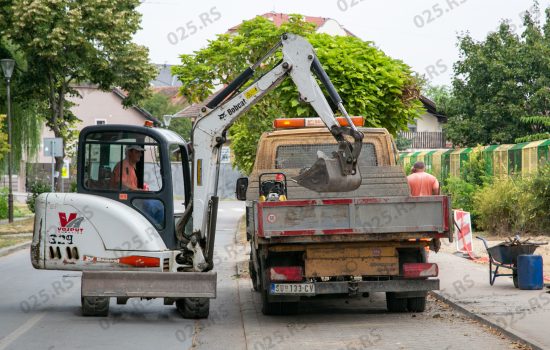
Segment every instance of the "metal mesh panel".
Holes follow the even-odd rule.
[[[277,169],[294,168],[302,168],[311,166],[317,159],[317,151],[319,150],[323,152],[328,156],[332,156],[332,152],[337,151],[337,144],[301,144],[299,145],[284,145],[277,147],[275,166]],[[370,143],[364,143],[360,154],[358,164],[362,166],[377,166],[377,161],[376,154],[374,145]]]

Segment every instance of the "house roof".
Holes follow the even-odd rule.
[[[278,28],[284,23],[288,23],[290,15],[288,14],[272,12],[268,12],[259,16],[266,18],[274,23]],[[302,16],[305,22],[314,24],[317,30],[321,27],[329,20],[331,20],[331,18],[311,16]],[[228,32],[231,33],[236,32],[240,26],[239,24],[230,28],[229,28]],[[342,28],[346,33],[347,35],[356,37],[355,35],[346,29],[342,27]]]
[[[146,119],[152,121],[157,125],[162,125],[162,123],[156,118],[147,111],[144,109],[138,106],[135,105],[131,107],[138,112]],[[122,100],[124,100],[127,96],[127,95],[124,91],[116,87],[112,89],[113,93]]]
[[[158,70],[158,73],[155,79],[149,83],[154,87],[178,87],[183,84],[178,80],[176,76],[172,75],[171,69],[172,65],[166,64],[155,64]]]
[[[428,98],[422,95],[420,97],[420,101],[423,103],[424,107],[427,111],[429,113],[437,117],[439,122],[443,123],[447,122],[448,117],[447,116],[443,114],[438,112],[437,109],[435,102]]]
[[[198,117],[203,106],[204,106],[214,98],[221,90],[219,90],[219,91],[212,94],[205,99],[205,100],[198,103],[191,104],[191,105],[186,107],[173,115],[174,118],[196,118]]]

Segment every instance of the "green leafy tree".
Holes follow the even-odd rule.
[[[0,35],[0,58],[10,58],[16,60],[16,66],[11,79],[11,88],[12,140],[11,144],[12,156],[12,164],[14,171],[17,171],[21,160],[24,154],[30,157],[34,156],[39,149],[42,126],[44,122],[39,113],[40,107],[45,105],[39,99],[32,98],[33,94],[27,86],[27,78],[26,74],[27,66],[27,61],[25,56],[12,44]],[[2,77],[0,85],[0,113],[7,114],[6,86]],[[6,172],[8,157],[0,158],[0,172]],[[6,135],[7,141],[7,121],[4,119],[2,130]]]
[[[401,61],[393,59],[375,47],[372,42],[366,42],[354,37],[343,37],[314,33],[314,26],[302,20],[301,15],[291,15],[289,22],[277,27],[267,19],[259,17],[243,22],[235,33],[218,35],[217,39],[210,41],[208,46],[190,55],[181,55],[181,65],[173,68],[173,73],[178,75],[183,85],[181,89],[182,94],[190,101],[197,102],[205,99],[217,85],[228,83],[258,59],[279,40],[281,35],[286,32],[298,34],[307,37],[315,48],[320,61],[344,101],[346,108],[351,115],[363,115],[367,126],[387,128],[391,133],[406,129],[407,125],[421,114],[422,106],[418,99],[419,95],[419,81],[414,77],[410,68]],[[251,109],[231,127],[230,133],[236,166],[245,173],[250,173],[255,158],[257,142],[262,132],[271,130],[273,119],[280,117],[296,117],[315,116],[315,112],[306,104],[300,103],[297,98],[298,93],[292,82],[288,79]],[[263,74],[282,58],[279,53],[258,70],[257,76]]]
[[[4,157],[4,155],[9,151],[8,138],[8,134],[4,132],[0,132],[0,162]],[[1,115],[0,113],[0,126],[2,126],[2,129],[6,122],[6,115]]]
[[[0,9],[0,34],[14,44],[26,57],[28,64],[26,75],[29,91],[40,100],[44,101],[43,110],[47,126],[54,132],[55,136],[64,138],[64,146],[69,146],[76,136],[74,125],[78,120],[70,111],[71,103],[67,101],[66,96],[79,94],[71,85],[78,82],[87,82],[98,85],[100,89],[109,90],[116,85],[128,93],[124,102],[126,106],[135,104],[147,95],[149,81],[155,76],[155,67],[148,62],[148,50],[131,42],[133,36],[139,28],[141,15],[135,8],[140,4],[140,0],[122,0],[114,1],[92,0],[75,1],[69,0],[3,0]],[[56,157],[56,170],[61,171],[64,157]]]
[[[161,120],[164,115],[173,115],[187,105],[183,103],[172,104],[170,97],[161,93],[154,93],[149,97],[141,102],[141,106],[158,119]],[[186,118],[173,118],[168,128],[169,129],[181,135],[186,140],[190,140],[191,136],[192,124],[190,120]]]
[[[529,126],[533,133],[529,135],[517,138],[515,140],[516,143],[527,142],[546,139],[550,138],[550,115],[542,115],[538,116],[521,117],[520,122]]]
[[[497,32],[490,33],[484,41],[476,41],[469,34],[459,38],[460,60],[455,64],[451,105],[447,104],[449,120],[446,126],[447,137],[457,146],[472,146],[476,144],[505,143],[513,143],[516,139],[532,135],[540,125],[526,122],[526,117],[537,116],[549,117],[550,113],[550,46],[550,9],[546,9],[546,22],[540,25],[536,22],[532,13],[527,12],[524,18],[525,29],[520,36],[515,34],[507,22],[502,22]],[[536,6],[531,12],[538,13]]]

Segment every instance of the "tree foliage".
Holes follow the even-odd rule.
[[[548,132],[547,128],[541,131],[541,124],[531,123],[529,117],[535,116],[547,118],[550,114],[550,35],[550,9],[546,9],[546,21],[541,26],[536,20],[537,6],[530,12],[526,12],[524,19],[525,29],[521,35],[515,34],[508,22],[501,22],[498,31],[490,33],[483,41],[477,41],[467,34],[459,38],[460,59],[454,66],[454,75],[451,94],[446,96],[451,98],[451,103],[446,105],[449,120],[446,126],[447,137],[457,146],[471,146],[476,144],[513,143],[517,139],[537,133]]]
[[[366,126],[385,127],[394,135],[400,130],[406,129],[407,125],[420,115],[422,107],[419,101],[419,84],[407,65],[386,55],[370,42],[366,42],[354,37],[343,37],[314,33],[314,26],[302,20],[300,15],[291,15],[289,22],[277,27],[267,19],[260,17],[242,23],[236,33],[218,35],[216,40],[209,41],[209,45],[191,55],[181,55],[181,65],[173,67],[173,73],[177,75],[183,84],[180,92],[192,102],[204,100],[219,84],[227,84],[250,65],[254,63],[277,42],[282,34],[287,32],[306,36],[315,48],[320,61],[344,101],[345,106],[350,114],[364,116]],[[255,158],[257,143],[261,133],[271,129],[273,119],[280,117],[293,117],[316,116],[308,104],[299,103],[297,90],[288,78],[278,87],[252,108],[232,126],[230,133],[236,166],[246,173],[250,172]],[[263,74],[282,58],[279,52],[264,64],[257,72],[257,76]]]
[[[10,84],[11,88],[12,140],[11,144],[12,156],[12,164],[14,171],[17,171],[20,161],[25,153],[29,157],[34,156],[40,147],[40,137],[43,121],[40,115],[40,108],[44,103],[28,95],[28,89],[26,86],[26,77],[25,72],[27,68],[27,61],[25,56],[12,44],[0,35],[0,59],[5,58],[10,58],[16,60],[16,68],[13,73]],[[7,114],[6,86],[3,76],[0,71],[1,80],[0,87],[0,113]],[[8,157],[5,157],[0,160],[0,173],[6,173]],[[0,132],[4,133],[7,141],[7,120],[3,120],[3,125]]]
[[[66,146],[77,135],[73,128],[78,119],[70,112],[71,103],[66,100],[66,95],[79,95],[72,85],[78,82],[86,82],[97,85],[104,90],[110,90],[114,85],[121,88],[129,94],[124,103],[129,107],[147,95],[149,81],[154,77],[155,69],[148,61],[148,52],[146,48],[132,43],[132,36],[138,30],[141,16],[136,10],[140,0],[120,0],[116,1],[94,0],[75,1],[69,0],[3,0],[0,9],[0,34],[12,43],[26,58],[28,64],[25,76],[25,85],[27,89],[27,97],[44,101],[43,110],[47,126],[53,131],[56,137],[62,137]],[[60,171],[64,158],[59,156],[56,160],[56,170]]]
[[[156,93],[152,93],[151,96],[142,101],[139,105],[142,107],[158,119],[162,121],[162,117],[165,115],[173,115],[184,107],[186,104],[173,104],[168,96],[158,92]],[[191,136],[192,124],[190,120],[186,118],[172,118],[171,122],[168,128],[169,129],[181,135],[186,140],[190,140]]]

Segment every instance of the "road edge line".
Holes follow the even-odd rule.
[[[502,333],[509,338],[514,341],[519,342],[532,348],[532,350],[544,350],[544,348],[529,341],[510,331],[506,329],[486,318],[478,315],[469,310],[455,302],[450,299],[446,298],[435,291],[431,291],[428,293],[435,298],[447,304],[451,307],[459,311],[467,316],[467,317],[479,322],[489,327],[497,330]]]
[[[32,240],[30,240],[27,242],[20,243],[15,245],[0,249],[0,257],[2,257],[10,254],[19,250],[25,249],[31,246]]]

